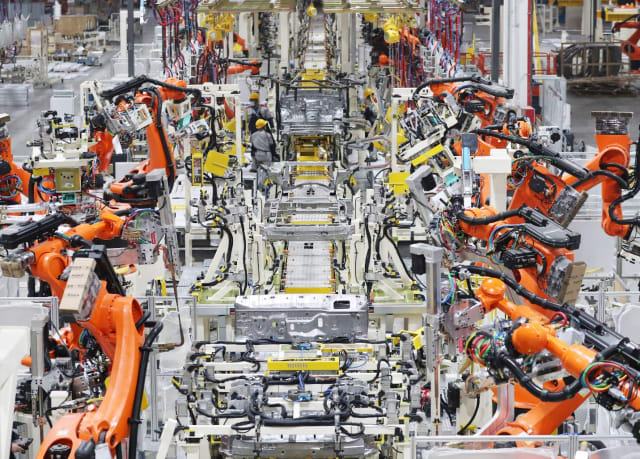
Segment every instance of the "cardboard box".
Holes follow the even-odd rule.
[[[55,32],[62,34],[64,36],[80,36],[87,30],[96,30],[96,16],[92,15],[63,15],[60,19],[55,21],[55,27],[54,25]]]

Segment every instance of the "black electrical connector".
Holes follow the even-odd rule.
[[[506,268],[514,270],[532,267],[536,266],[537,254],[535,250],[529,248],[523,247],[524,248],[508,249],[501,253],[501,260]]]

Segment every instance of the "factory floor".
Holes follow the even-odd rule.
[[[0,113],[9,113],[12,119],[8,125],[9,133],[12,139],[12,149],[16,163],[20,164],[25,159],[31,155],[31,149],[26,146],[27,142],[38,138],[37,120],[42,112],[50,109],[50,99],[54,90],[65,89],[72,89],[78,98],[80,85],[85,80],[103,80],[110,79],[113,74],[111,59],[119,50],[119,43],[109,45],[100,60],[101,66],[91,67],[84,75],[71,79],[66,79],[62,81],[58,78],[52,82],[51,88],[44,86],[35,86],[30,105],[20,107],[3,105],[0,100]],[[150,43],[153,39],[153,28],[155,24],[151,18],[144,27],[142,35],[135,36],[136,43]],[[79,110],[79,97],[75,109]]]
[[[80,85],[83,81],[91,79],[104,80],[112,77],[112,68],[110,60],[119,50],[119,46],[115,44],[107,49],[101,60],[103,66],[93,67],[84,75],[73,79],[54,82],[52,88],[39,86],[34,89],[31,105],[24,107],[15,107],[3,106],[0,100],[0,113],[5,112],[10,114],[12,120],[9,125],[9,131],[12,138],[12,144],[14,155],[18,164],[32,152],[25,146],[27,142],[38,137],[36,122],[41,112],[50,109],[50,99],[54,89],[73,89],[78,94]],[[588,146],[595,147],[594,133],[595,123],[591,116],[591,112],[596,110],[635,111],[640,98],[637,94],[615,95],[581,94],[570,91],[567,97],[571,107],[572,130],[575,136],[575,146],[582,141]],[[488,45],[489,39],[489,27],[484,25],[476,25],[471,14],[465,18],[465,39],[476,38],[478,49]],[[143,35],[135,37],[137,43],[148,43],[152,41],[155,23],[150,17],[143,28]],[[640,118],[635,118],[630,123],[630,130],[632,139],[638,139]],[[554,38],[557,33],[548,35]]]

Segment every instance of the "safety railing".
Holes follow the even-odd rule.
[[[557,54],[550,52],[536,52],[532,56],[534,66],[533,75],[555,75],[557,64]],[[491,52],[482,51],[475,53],[468,53],[461,56],[461,65],[474,65],[483,76],[487,76],[491,74],[492,62],[493,57]],[[503,52],[498,55],[500,60],[499,67],[499,72],[502,76],[503,58]]]

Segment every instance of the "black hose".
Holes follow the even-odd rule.
[[[380,376],[381,364],[386,362],[387,366],[392,367],[387,359],[379,359],[377,363],[375,376],[370,380],[366,382],[368,383],[372,383],[376,381],[379,377]]]
[[[479,410],[480,402],[480,395],[476,395],[476,402],[474,410],[469,420],[457,433],[459,435],[463,435],[465,432],[470,426],[476,417]]]
[[[213,414],[206,411],[202,409],[196,405],[196,412],[200,414],[213,420],[223,419],[242,418],[247,416],[246,410],[238,413],[229,413]]]
[[[517,293],[532,303],[544,308],[555,312],[564,310],[565,308],[560,304],[541,297],[531,292],[522,286],[517,282],[503,273],[484,267],[472,265],[456,265],[451,268],[450,272],[454,277],[459,277],[460,271],[466,270],[471,273],[483,276],[496,278],[501,280]]]
[[[492,216],[476,218],[466,215],[463,210],[456,215],[457,218],[463,222],[470,225],[485,225],[509,218],[519,216],[521,209],[519,208],[506,211]]]
[[[389,225],[384,228],[383,233],[383,238],[387,239],[393,247],[396,253],[405,272],[412,280],[415,280],[415,277],[412,271],[408,269],[400,253],[398,245],[394,242],[388,233],[388,229],[390,229],[391,225]]]
[[[139,330],[142,325],[148,320],[151,314],[149,311],[145,311],[141,318],[136,322],[135,326],[136,330]]]
[[[574,379],[574,381],[564,387],[562,390],[553,392],[538,386],[531,377],[526,374],[520,367],[517,362],[509,357],[504,353],[497,356],[497,363],[502,365],[511,371],[511,372],[520,385],[526,389],[530,393],[543,402],[561,402],[573,398],[583,387],[579,378]]]
[[[365,232],[367,240],[367,251],[365,257],[365,262],[364,271],[365,277],[369,270],[370,263],[371,257],[371,235],[368,224],[368,215],[366,215],[364,220]]]
[[[604,176],[613,180],[623,189],[627,189],[628,185],[627,181],[613,172],[606,170],[601,169],[599,170],[595,170],[591,172],[586,176],[580,179],[571,185],[574,188],[576,188],[584,183],[596,178],[598,176]]]
[[[137,453],[138,428],[142,421],[140,417],[141,407],[144,391],[146,373],[149,361],[150,352],[153,350],[152,345],[160,333],[163,328],[162,322],[157,322],[145,339],[143,346],[140,347],[141,355],[133,406],[131,416],[129,420],[130,428],[128,458],[135,458]]]
[[[244,284],[242,288],[241,293],[243,295],[245,294],[248,287],[248,268],[246,256],[246,237],[244,224],[243,217],[240,217],[240,222],[242,238],[242,254],[244,277]]]
[[[517,136],[513,136],[490,130],[484,129],[477,129],[471,132],[480,135],[494,137],[524,146],[530,150],[532,154],[539,156],[545,156],[547,161],[567,173],[580,179],[588,175],[588,169],[583,168],[568,160],[564,159],[557,153],[533,141]]]
[[[240,380],[249,380],[249,377],[245,375],[231,376],[231,377],[220,380],[216,379],[213,377],[209,375],[207,370],[206,369],[203,373],[204,378],[208,381],[217,384],[224,383],[229,381]]]
[[[638,151],[636,151],[636,155],[634,169],[634,182],[633,186],[629,192],[619,197],[611,203],[608,209],[609,217],[613,222],[622,225],[636,225],[640,223],[640,219],[638,217],[628,218],[618,218],[615,214],[616,207],[629,199],[633,198],[640,190],[640,162],[638,156]]]
[[[620,177],[627,181],[629,177],[629,173],[628,168],[618,163],[600,163],[600,168],[605,170],[609,168],[611,168],[618,169],[621,173]]]

